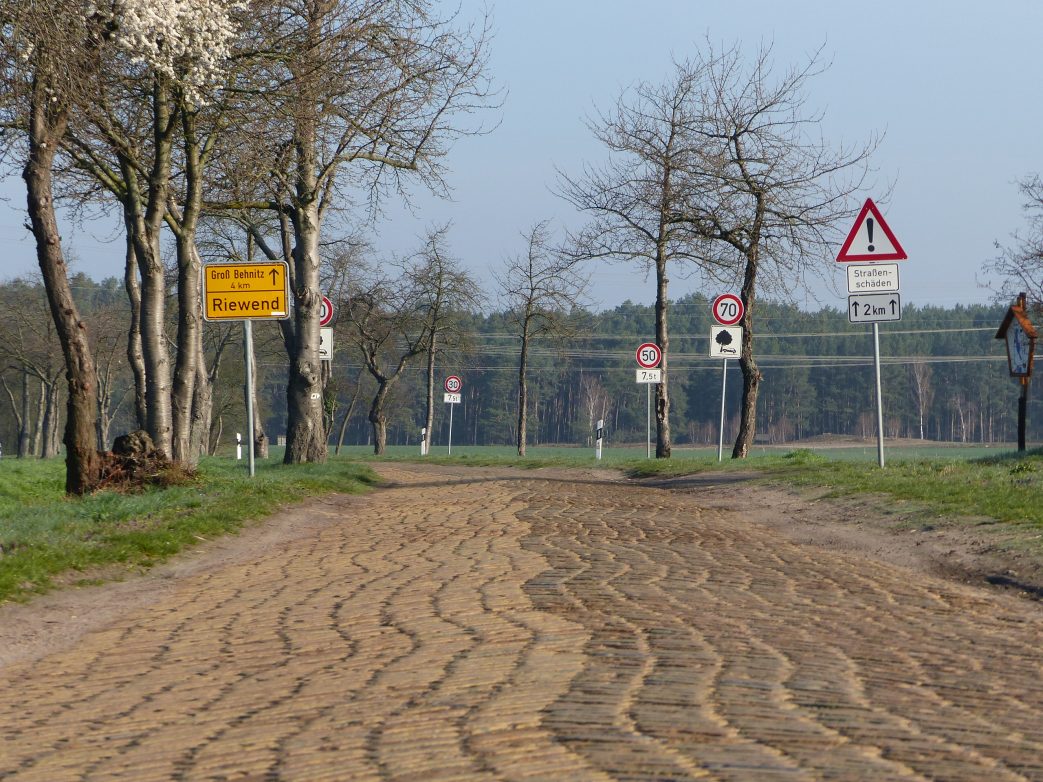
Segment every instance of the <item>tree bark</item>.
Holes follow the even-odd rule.
[[[293,339],[287,340],[290,362],[287,395],[288,416],[287,423],[287,440],[284,463],[325,462],[328,454],[322,410],[322,379],[319,355],[319,311],[320,307],[318,243],[320,228],[320,219],[317,204],[313,201],[306,201],[293,209],[292,218],[296,243],[293,252],[295,272]],[[314,174],[306,169],[300,172],[301,179],[314,183]],[[306,192],[310,186],[304,183],[298,190]]]
[[[138,277],[139,266],[135,249],[134,234],[135,224],[132,199],[126,198],[123,203],[127,245],[124,284],[130,306],[130,323],[127,336],[127,358],[134,380],[134,403],[135,419],[138,429],[148,429],[146,368],[142,345],[141,330],[141,311],[142,307],[141,286]],[[128,190],[132,187],[136,188],[137,184],[133,169],[124,165],[124,175]]]
[[[202,352],[201,262],[196,245],[196,233],[202,202],[203,178],[201,150],[196,133],[195,117],[191,110],[183,107],[181,111],[184,140],[186,195],[179,226],[176,232],[176,251],[178,266],[178,306],[177,348],[172,397],[172,457],[174,461],[193,465],[198,462],[200,437],[193,444],[193,406],[197,399],[195,386],[199,382],[206,382],[206,372],[199,373],[198,366]]]
[[[165,334],[165,283],[161,252],[161,231],[166,212],[171,167],[173,116],[168,85],[164,76],[154,76],[153,103],[154,160],[149,176],[147,197],[144,205],[140,205],[140,193],[128,187],[128,195],[136,202],[132,209],[134,246],[141,277],[141,324],[142,350],[146,368],[147,429],[157,449],[169,456],[172,450],[171,369]]]
[[[95,446],[96,390],[97,376],[85,326],[74,301],[61,246],[53,199],[53,167],[54,157],[67,128],[68,115],[63,107],[54,105],[48,87],[37,74],[32,81],[29,122],[29,157],[22,174],[27,188],[28,212],[36,244],[37,255],[51,311],[65,358],[68,387],[68,405],[64,440],[66,447],[66,493],[82,496],[96,486],[101,466],[100,456]]]
[[[669,344],[668,327],[668,283],[665,254],[660,250],[657,254],[656,266],[657,284],[657,294],[655,306],[656,340],[661,352],[661,382],[656,385],[655,396],[656,438],[656,458],[670,458],[672,450],[669,417],[670,406],[667,368]]]
[[[427,353],[426,390],[425,429],[424,435],[425,447],[424,453],[429,455],[433,439],[434,405],[435,381],[435,361],[436,355],[437,329],[432,328],[430,343]]]
[[[527,323],[523,329],[519,362],[518,379],[518,405],[517,428],[517,449],[519,457],[525,457],[526,453],[527,425],[527,355],[529,336]]]
[[[753,331],[752,314],[754,305],[756,277],[758,265],[756,254],[748,255],[741,293],[741,298],[744,305],[742,347],[739,363],[743,378],[743,388],[739,429],[733,449],[732,458],[746,458],[749,454],[753,444],[756,428],[756,408],[760,382],[762,375],[753,357]]]
[[[213,391],[202,345],[198,349],[197,361],[195,369],[196,379],[193,390],[192,411],[192,419],[190,431],[190,452],[202,456],[208,453],[207,447],[213,408]],[[200,328],[200,338],[203,332]]]
[[[387,432],[387,420],[384,410],[387,397],[391,385],[390,381],[379,381],[377,392],[374,397],[368,416],[369,420],[372,424],[375,455],[382,455],[386,452]]]
[[[32,447],[32,443],[30,430],[31,412],[31,408],[29,398],[29,373],[23,369],[22,376],[22,414],[19,423],[19,431],[18,448],[17,452],[18,458],[27,458],[31,455]]]

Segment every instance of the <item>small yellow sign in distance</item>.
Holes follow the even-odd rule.
[[[288,288],[288,265],[284,262],[258,263],[209,264],[203,267],[203,284],[204,318],[209,321],[257,319],[284,319],[289,317]]]

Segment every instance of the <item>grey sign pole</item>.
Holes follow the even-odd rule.
[[[646,458],[651,458],[651,384],[646,384]]]
[[[723,359],[722,380],[721,405],[720,418],[719,435],[718,458],[718,462],[721,462],[723,458],[723,443],[724,437],[723,430],[725,422],[725,405],[726,383],[727,359]]]
[[[448,450],[447,454],[451,455],[452,434],[453,422],[453,408],[456,406],[450,402],[450,416],[449,420],[448,443]]]
[[[879,340],[879,324],[874,321],[873,326],[876,401],[877,425],[878,447],[878,463],[881,468],[884,467],[885,461],[884,457],[883,434],[882,396],[881,375],[880,349]]]
[[[254,437],[254,385],[252,322],[247,318],[244,322],[244,345],[246,376],[245,387],[247,418],[247,440],[248,462],[248,473],[251,478],[255,476]]]

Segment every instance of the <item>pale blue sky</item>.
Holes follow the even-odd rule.
[[[492,7],[496,35],[491,48],[490,74],[508,90],[498,129],[488,135],[459,141],[448,162],[453,201],[436,201],[418,193],[414,216],[394,207],[374,230],[377,247],[406,252],[429,223],[453,220],[452,250],[482,279],[507,256],[520,250],[519,232],[541,218],[577,227],[583,220],[552,194],[556,167],[573,171],[605,157],[584,124],[584,116],[613,101],[623,87],[640,80],[659,80],[667,77],[672,55],[685,58],[708,36],[725,46],[737,41],[750,53],[763,41],[772,42],[779,67],[798,62],[822,45],[833,66],[811,84],[810,107],[826,110],[825,133],[833,141],[856,142],[879,130],[886,136],[873,161],[881,191],[893,181],[893,195],[882,211],[910,258],[900,266],[903,303],[946,305],[988,301],[980,264],[995,254],[993,244],[1024,224],[1015,180],[1043,169],[1043,60],[1037,56],[1043,40],[1043,4],[1035,0],[1000,0],[990,3],[881,0],[877,2],[732,0],[501,0]],[[8,249],[2,275],[8,277],[34,269],[33,248],[22,225],[24,197],[19,180],[4,182],[3,193],[12,198],[0,207],[0,236]],[[79,233],[66,230],[84,271],[96,277],[122,273],[122,242],[111,242],[113,230],[100,225]],[[595,269],[594,299],[607,307],[628,299],[649,304],[654,298],[654,282],[634,267],[611,265]],[[820,287],[804,306],[845,306],[843,268],[836,269],[839,294]],[[699,285],[675,275],[670,291],[677,297]],[[464,0],[463,14],[475,14],[482,4]]]

